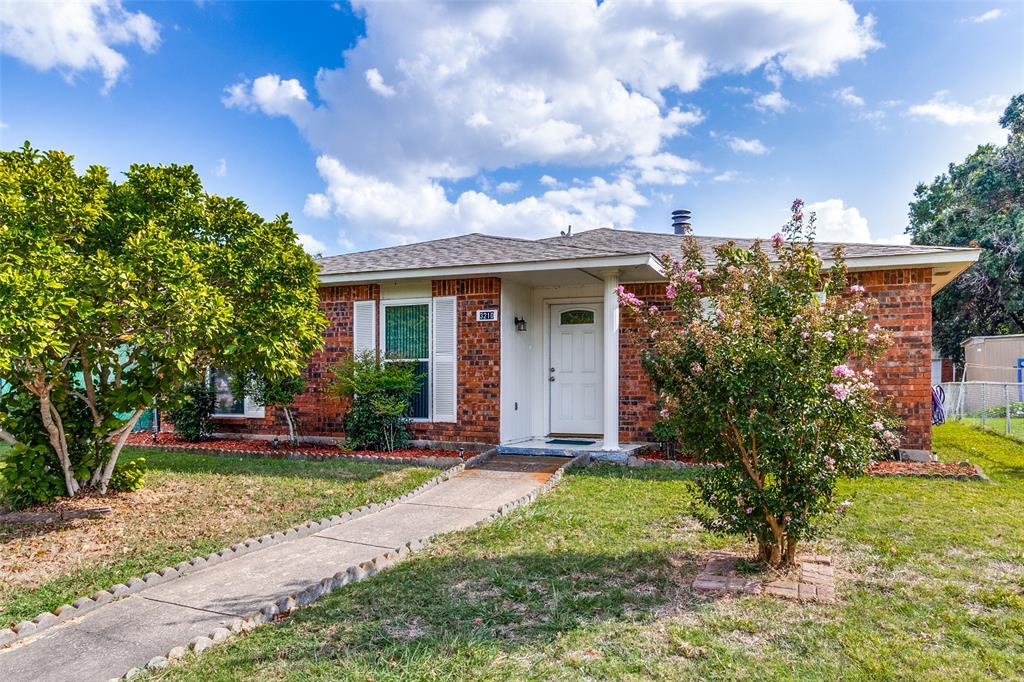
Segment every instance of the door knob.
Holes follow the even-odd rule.
[[[550,376],[549,378],[549,382],[553,382],[555,381],[555,377],[554,376]]]

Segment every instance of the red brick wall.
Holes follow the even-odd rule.
[[[457,396],[458,421],[454,423],[413,423],[411,429],[414,438],[473,443],[498,443],[500,415],[500,324],[496,322],[476,322],[477,309],[500,307],[500,279],[487,277],[436,281],[432,283],[432,296],[457,296],[458,339]],[[306,392],[295,400],[293,412],[300,436],[343,436],[343,417],[348,405],[329,396],[326,391],[332,376],[330,370],[337,362],[353,353],[353,300],[380,300],[379,285],[327,286],[320,289],[321,307],[329,321],[324,347],[314,355],[306,372],[308,384]],[[287,433],[287,427],[281,412],[267,408],[265,419],[217,419],[217,432],[274,435]]]
[[[901,448],[931,450],[931,270],[927,268],[850,273],[851,284],[862,284],[870,295],[877,299],[880,306],[874,321],[893,332],[894,344],[875,368],[876,380],[884,395],[891,397],[898,413],[905,423]],[[632,342],[630,331],[638,329],[638,320],[623,307],[620,342],[620,441],[625,442],[647,442],[653,440],[650,430],[656,417],[654,408],[655,392],[640,362],[642,348]],[[664,284],[625,284],[626,288],[650,304],[665,305]]]
[[[877,299],[879,308],[874,321],[893,332],[893,346],[876,366],[876,382],[884,394],[891,397],[898,413],[905,423],[901,447],[907,449],[931,450],[931,268],[918,268],[850,273],[851,284],[863,284],[869,295]]]

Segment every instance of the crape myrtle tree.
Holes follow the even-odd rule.
[[[872,459],[888,455],[898,446],[897,423],[877,395],[870,366],[889,345],[887,332],[869,321],[873,304],[860,285],[849,286],[841,248],[832,252],[833,263],[826,273],[813,247],[814,216],[804,217],[801,200],[795,201],[789,224],[773,238],[768,252],[756,241],[749,250],[730,243],[718,248],[715,265],[706,265],[695,238],[685,237],[681,259],[665,258],[671,264],[664,305],[650,305],[620,286],[619,299],[641,321],[639,334],[648,339],[643,362],[657,389],[662,427],[675,433],[684,448],[702,463],[715,463],[695,481],[700,495],[694,512],[705,527],[716,532],[745,534],[757,541],[759,558],[773,566],[794,564],[798,545],[837,509],[835,489],[839,476],[858,474]]]
[[[188,379],[196,379],[210,366],[272,378],[297,375],[320,343],[326,322],[318,306],[316,263],[299,248],[287,214],[268,221],[249,211],[243,201],[206,194],[192,166],[133,165],[120,183],[111,181],[105,168],[93,166],[78,175],[69,156],[59,151],[39,152],[27,144],[18,150],[0,152],[0,382],[7,392],[0,406],[0,438],[17,448],[38,447],[37,429],[41,428],[69,496],[88,485],[105,494],[122,446],[141,414]],[[32,404],[38,419],[19,418],[26,401]],[[87,415],[87,430],[68,423]]]
[[[983,249],[977,264],[941,290],[933,299],[934,342],[944,356],[963,361],[962,341],[971,336],[1024,333],[1024,96],[1023,92],[1012,97],[999,122],[1008,134],[1006,145],[982,144],[961,163],[951,163],[946,172],[927,185],[922,183],[915,189],[915,199],[910,205],[910,223],[907,229],[914,244],[962,246],[976,246]]]
[[[266,407],[280,408],[284,417],[288,431],[288,443],[295,447],[298,442],[295,422],[292,405],[296,397],[305,392],[306,382],[303,374],[283,375],[272,377],[252,371],[244,371],[234,375],[232,389],[235,395],[241,397],[248,396],[255,402]]]

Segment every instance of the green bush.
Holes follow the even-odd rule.
[[[55,469],[49,461],[54,458],[51,451],[44,446],[27,446],[19,443],[0,457],[0,506],[7,506],[17,509],[36,504],[47,504],[63,493],[64,489],[59,467]]]
[[[139,457],[131,460],[121,460],[117,463],[109,484],[111,490],[119,492],[130,492],[135,491],[143,487],[145,481],[146,467],[146,461],[144,457]]]
[[[391,451],[405,446],[409,440],[407,415],[417,384],[416,363],[394,360],[385,361],[373,353],[364,353],[341,362],[334,370],[335,379],[330,388],[332,394],[339,398],[351,398],[351,404],[344,418],[344,426],[349,448],[362,449]]]
[[[206,440],[212,435],[212,422],[211,418],[216,404],[216,396],[211,387],[204,381],[189,382],[180,390],[180,394],[177,398],[178,406],[168,411],[168,416],[173,423],[175,432],[185,440],[191,442],[197,442]]]

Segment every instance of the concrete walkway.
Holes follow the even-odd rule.
[[[434,534],[461,530],[483,521],[508,504],[538,490],[569,460],[565,458],[498,455],[410,498],[372,514],[335,525],[311,535],[252,552],[145,589],[53,627],[0,652],[0,681],[43,680],[87,682],[116,678],[202,636],[206,636],[274,602],[299,592],[350,567]]]

